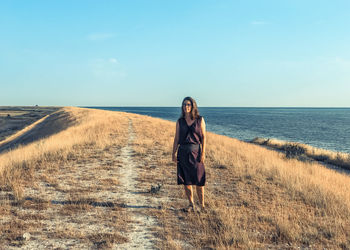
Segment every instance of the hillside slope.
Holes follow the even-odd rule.
[[[285,158],[284,154],[268,150],[262,147],[211,133],[207,135],[208,141],[206,165],[207,176],[206,197],[207,211],[186,213],[181,210],[187,203],[181,186],[176,186],[176,166],[171,160],[171,151],[175,127],[175,123],[145,116],[116,112],[76,108],[64,108],[62,119],[56,119],[57,124],[63,121],[74,121],[60,130],[11,151],[0,154],[0,246],[40,247],[111,248],[115,247],[134,248],[142,246],[153,248],[183,249],[192,247],[201,248],[294,248],[301,247],[322,248],[350,248],[350,210],[349,177],[314,163],[307,163]],[[161,183],[159,190],[150,192]],[[40,130],[46,130],[44,125]]]

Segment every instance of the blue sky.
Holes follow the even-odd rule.
[[[95,1],[83,0],[31,1],[1,0],[0,5],[0,105],[36,105],[83,106],[89,105],[106,106],[178,106],[186,95],[194,97],[200,106],[240,106],[269,107],[273,106],[350,107],[350,1],[279,0],[233,1],[206,0],[168,1]]]

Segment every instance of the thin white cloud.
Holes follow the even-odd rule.
[[[115,37],[115,34],[111,33],[92,33],[87,36],[87,38],[88,40],[93,41],[102,41]]]
[[[97,79],[110,80],[115,80],[123,78],[126,76],[126,73],[122,66],[116,58],[111,58],[107,59],[99,58],[100,59],[95,59],[90,62],[91,71],[93,76]]]
[[[332,62],[340,66],[350,68],[350,60],[345,59],[341,57],[338,56],[336,57],[333,59],[332,58]]]
[[[257,26],[261,25],[265,25],[269,23],[268,22],[259,20],[255,20],[250,22],[252,23],[250,24]]]
[[[118,64],[119,63],[117,59],[114,58],[110,58],[109,61],[111,63]]]

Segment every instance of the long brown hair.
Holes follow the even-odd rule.
[[[182,102],[181,109],[182,113],[181,117],[184,118],[185,118],[185,113],[183,107],[184,102],[186,101],[190,101],[192,106],[192,108],[190,114],[192,120],[196,119],[200,116],[199,113],[196,101],[193,98],[189,97],[185,97]]]

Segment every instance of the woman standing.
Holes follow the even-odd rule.
[[[174,140],[172,157],[173,161],[177,163],[177,179],[178,185],[184,185],[185,193],[189,201],[189,207],[185,210],[194,209],[192,185],[195,185],[201,208],[204,209],[204,199],[205,171],[204,163],[205,157],[205,140],[206,131],[204,118],[199,115],[197,105],[194,99],[190,97],[185,97],[182,103],[182,114],[176,124],[176,131]],[[175,156],[177,151],[177,157]]]

